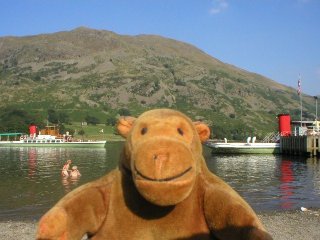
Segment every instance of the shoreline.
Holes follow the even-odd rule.
[[[320,232],[319,228],[320,224],[320,209],[309,209],[306,211],[297,210],[283,211],[278,211],[259,213],[257,214],[260,219],[267,230],[270,233],[274,240],[285,240],[289,239],[296,240],[316,240],[320,239]]]
[[[319,228],[320,224],[320,209],[310,209],[306,211],[297,210],[283,211],[278,211],[258,213],[257,214],[267,230],[272,236],[274,240],[285,240],[289,239],[298,240],[316,240],[320,239],[320,232]],[[17,239],[24,240],[30,240],[35,239],[35,235],[38,221],[38,219],[29,220],[25,219],[18,219],[16,220],[0,220],[0,239],[13,240]]]

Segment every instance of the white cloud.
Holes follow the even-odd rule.
[[[228,7],[228,2],[225,0],[213,0],[213,7],[209,10],[210,14],[218,14],[227,9]]]

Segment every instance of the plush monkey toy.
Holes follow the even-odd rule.
[[[119,167],[96,181],[90,182],[70,192],[42,217],[39,223],[36,239],[81,239],[86,233],[89,238],[97,240],[101,239],[114,240],[122,239],[137,240],[219,239],[224,240],[268,240],[272,239],[265,229],[252,209],[230,186],[209,171],[202,155],[202,143],[209,138],[210,130],[204,123],[198,122],[194,123],[185,115],[177,111],[166,109],[158,109],[144,112],[139,118],[125,117],[120,119],[117,127],[119,132],[126,140],[120,162]]]

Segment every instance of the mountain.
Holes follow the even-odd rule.
[[[120,109],[125,109],[133,115],[137,115],[148,109],[160,107],[167,107],[181,110],[195,120],[203,120],[212,126],[213,136],[217,137],[242,138],[249,134],[261,137],[268,132],[277,130],[277,113],[289,113],[300,120],[300,102],[296,90],[259,75],[222,62],[210,56],[192,45],[159,36],[149,35],[126,36],[103,30],[97,30],[81,27],[71,31],[20,37],[0,37],[0,110],[9,108],[22,109],[39,114],[45,119],[49,108],[68,114],[73,121],[83,121],[86,116],[91,115],[105,122],[108,117],[115,117]],[[314,118],[314,98],[303,95],[304,117]]]

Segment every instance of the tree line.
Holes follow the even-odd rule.
[[[57,111],[53,109],[47,110],[47,118],[45,119],[43,118],[43,114],[37,113],[31,113],[25,110],[12,108],[0,109],[0,133],[29,133],[29,125],[34,124],[39,128],[37,129],[43,129],[47,125],[57,125],[60,131],[60,134],[64,134],[68,131],[72,135],[74,135],[75,131],[74,129],[65,127],[67,125],[71,125],[71,119],[68,113],[64,111]],[[215,138],[220,139],[226,138],[230,140],[242,140],[249,136],[253,136],[255,131],[245,126],[240,126],[234,127],[226,126],[222,126],[224,127],[212,125],[214,126],[210,126],[211,130],[211,138]],[[129,110],[125,108],[120,108],[112,115],[107,116],[104,123],[103,121],[102,123],[108,126],[115,126],[118,116],[132,116]],[[78,119],[79,123],[85,121],[89,125],[94,125],[101,124],[101,121],[94,116],[88,115],[82,119]],[[83,129],[78,132],[79,135],[84,135],[85,133]]]
[[[53,109],[47,110],[47,119],[44,120],[40,113],[31,113],[25,110],[13,108],[6,108],[0,110],[0,133],[29,133],[29,126],[34,123],[39,129],[44,128],[47,124],[51,124],[59,126],[60,134],[63,134],[67,131],[72,134],[75,133],[73,129],[66,128],[65,125],[70,125],[71,121],[69,114],[63,111],[57,111]],[[120,108],[115,116],[108,116],[105,121],[104,124],[112,126],[116,124],[118,115],[125,116],[131,115],[130,111],[125,108]],[[101,122],[96,116],[87,115],[83,120],[90,125],[94,125],[101,124]]]

